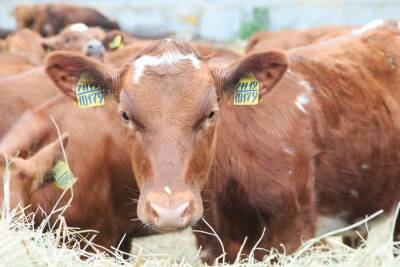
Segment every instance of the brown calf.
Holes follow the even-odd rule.
[[[259,55],[244,60],[237,69],[226,72],[212,72],[188,44],[167,40],[157,42],[139,55],[134,63],[125,67],[118,73],[103,65],[73,54],[55,53],[47,59],[47,70],[55,82],[69,95],[73,95],[72,88],[80,71],[88,71],[108,88],[112,88],[120,99],[121,114],[129,130],[129,142],[131,149],[131,161],[140,192],[138,215],[140,219],[158,231],[170,231],[191,225],[201,218],[204,208],[199,194],[207,182],[210,170],[214,165],[211,182],[221,185],[219,197],[227,196],[229,203],[244,213],[231,214],[228,220],[237,233],[234,237],[222,232],[223,226],[214,224],[229,248],[229,259],[235,258],[236,240],[251,234],[249,243],[253,244],[261,233],[262,223],[267,224],[271,230],[265,238],[264,247],[277,246],[282,242],[288,246],[288,251],[292,251],[299,245],[301,238],[311,237],[314,232],[313,184],[309,174],[313,167],[307,163],[313,152],[309,145],[308,128],[301,128],[307,124],[305,116],[293,106],[288,115],[299,121],[291,125],[286,125],[282,133],[271,131],[271,126],[264,122],[274,118],[272,113],[276,108],[272,103],[279,99],[287,101],[301,92],[302,87],[285,89],[290,95],[283,97],[273,95],[262,103],[263,107],[239,108],[230,104],[220,85],[235,84],[242,74],[253,69],[259,80],[263,81],[262,92],[267,93],[281,77],[287,65],[284,55],[274,52]],[[276,147],[279,138],[283,138],[301,154],[288,158],[281,147]],[[224,199],[219,199],[218,206],[226,204],[225,211],[218,210],[218,218],[225,217],[229,209]],[[300,164],[293,171],[296,178],[295,182],[283,166],[290,166]],[[223,191],[225,187],[232,189],[237,199],[232,199],[231,193]],[[219,106],[217,100],[217,94],[223,97]],[[276,118],[271,121],[279,124],[280,119]],[[223,77],[230,80],[221,82]],[[293,222],[289,228],[287,221]]]
[[[69,51],[80,52],[88,56],[97,58],[102,59],[104,55],[105,49],[102,43],[102,41],[106,36],[105,32],[99,27],[92,27],[88,28],[85,24],[73,24],[66,28],[57,35],[55,36],[44,38],[42,42],[43,47],[48,51],[62,50]]]
[[[50,174],[57,160],[63,160],[63,156],[60,141],[57,139],[41,149],[28,159],[24,159],[20,157],[3,158],[0,162],[0,167],[2,171],[2,175],[0,181],[0,207],[3,207],[3,201],[9,201],[9,208],[14,210],[20,203],[24,208],[32,203],[32,195],[38,190],[47,182],[54,181],[53,177]],[[9,183],[9,200],[4,197],[4,175],[8,175]],[[68,139],[68,134],[64,134],[61,139],[64,147],[67,145]]]
[[[110,20],[93,8],[78,6],[63,4],[37,4],[35,5],[17,5],[14,14],[16,18],[18,29],[26,28],[30,28],[38,32],[43,36],[49,36],[54,35],[62,31],[68,25],[76,23],[83,23],[89,26],[98,26],[106,30],[120,29],[117,23]]]
[[[247,241],[242,252],[248,255],[266,226],[266,232],[258,246],[265,248],[285,246],[286,252],[291,253],[306,239],[328,230],[321,225],[327,218],[346,224],[382,208],[389,211],[399,199],[400,181],[398,129],[398,119],[400,94],[397,87],[400,77],[398,68],[400,37],[397,32],[383,30],[352,35],[337,41],[292,51],[286,54],[274,51],[251,55],[224,69],[210,69],[189,44],[170,40],[157,41],[139,54],[135,61],[118,71],[77,55],[66,53],[54,53],[47,60],[47,71],[60,88],[70,96],[74,96],[73,88],[81,72],[88,72],[109,90],[113,90],[120,102],[121,116],[127,126],[133,171],[140,190],[138,217],[158,231],[168,231],[185,227],[196,222],[202,215],[203,207],[199,193],[206,186],[205,194],[213,204],[206,214],[224,243],[229,261],[234,261],[246,235]],[[259,105],[247,106],[234,106],[233,101],[235,89],[240,79],[250,74],[259,82]],[[214,242],[203,243],[209,253],[209,262],[220,253]],[[266,253],[258,251],[255,258],[260,258]]]
[[[145,233],[136,220],[136,197],[137,187],[133,176],[128,149],[126,145],[126,136],[125,129],[120,122],[120,117],[116,110],[117,106],[111,98],[105,98],[107,106],[103,108],[96,108],[82,109],[73,104],[69,98],[62,95],[50,100],[39,107],[25,113],[3,138],[0,144],[0,149],[8,155],[14,155],[18,150],[21,155],[25,155],[57,138],[57,134],[50,116],[54,118],[62,131],[68,131],[70,138],[66,152],[70,169],[77,178],[77,181],[73,187],[73,198],[70,206],[64,214],[68,226],[95,230],[99,233],[93,241],[109,250],[111,246],[117,247],[122,237],[126,234],[120,249],[125,252],[129,253],[133,236],[138,236]],[[52,183],[47,183],[32,195],[29,202],[35,211],[39,205],[47,214],[51,211],[63,192]],[[66,194],[58,205],[62,206],[67,204],[70,194]],[[37,217],[35,223],[40,224],[41,218]],[[50,173],[41,173],[46,177]],[[51,224],[57,216],[53,216]]]

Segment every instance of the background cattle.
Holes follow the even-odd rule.
[[[266,51],[276,49],[288,49],[292,48],[299,47],[311,44],[315,41],[323,36],[330,34],[344,31],[348,31],[354,28],[350,26],[324,26],[320,27],[300,30],[283,30],[275,32],[259,32],[255,34],[251,37],[247,43],[245,50],[246,53],[254,53]]]
[[[89,26],[98,26],[106,30],[120,29],[117,23],[110,20],[93,8],[62,4],[38,4],[34,5],[18,5],[15,10],[15,15],[17,22],[18,29],[25,28],[30,28],[38,32],[43,36],[49,36],[54,35],[62,31],[68,25],[76,23],[83,23]]]
[[[43,68],[36,68],[24,73],[10,77],[0,79],[0,92],[1,96],[0,101],[0,113],[2,117],[0,121],[0,137],[2,137],[9,128],[25,110],[33,108],[45,102],[50,98],[58,93],[58,91],[56,87],[46,74]]]
[[[65,148],[68,142],[69,134],[63,134],[59,140],[58,138],[51,143],[46,145],[29,158],[25,159],[20,157],[8,157],[3,153],[0,167],[2,171],[3,177],[0,181],[1,188],[4,188],[5,179],[9,180],[10,197],[8,205],[8,208],[14,209],[21,205],[21,207],[28,207],[32,202],[32,195],[48,182],[54,182],[54,179],[51,174],[53,168],[57,160],[63,160],[62,146]],[[5,199],[4,190],[0,190],[0,206],[3,206],[3,200]]]
[[[17,55],[21,56],[26,59],[30,61],[33,65],[37,66],[42,65],[42,62],[45,55],[45,50],[42,45],[43,39],[38,33],[31,30],[25,28],[12,33],[5,39],[2,46],[4,52],[8,52]],[[6,65],[5,63],[1,65]]]

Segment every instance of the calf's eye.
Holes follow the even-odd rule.
[[[215,111],[211,111],[208,115],[208,119],[210,119],[210,120],[214,118],[215,116]]]
[[[124,110],[121,114],[122,117],[125,122],[129,122],[130,119],[128,114],[127,114]]]

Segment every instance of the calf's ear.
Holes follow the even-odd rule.
[[[120,85],[120,81],[118,72],[112,68],[100,63],[93,59],[77,53],[56,51],[58,52],[53,52],[48,55],[45,60],[45,68],[49,76],[61,90],[64,93],[71,98],[76,99],[76,94],[75,87],[82,74],[86,74],[89,75],[104,94],[114,93],[117,97],[117,101],[119,99]]]
[[[31,186],[31,190],[34,191],[42,185],[45,181],[49,174],[52,170],[58,160],[64,160],[63,149],[67,146],[69,138],[69,133],[64,133],[61,137],[62,146],[58,138],[51,143],[45,146],[34,155],[30,158],[26,160],[29,166],[32,166],[33,171],[34,175],[31,176],[32,182]]]
[[[221,70],[214,72],[214,75],[217,81],[218,90],[229,92],[233,92],[235,89],[237,84],[242,77],[249,75],[254,76],[258,81],[260,85],[260,96],[270,91],[279,81],[287,70],[288,62],[285,54],[279,51],[269,51],[250,55]]]

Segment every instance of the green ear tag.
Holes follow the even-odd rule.
[[[111,49],[115,49],[122,48],[124,46],[122,40],[122,36],[120,35],[116,35],[111,41],[108,45],[108,48]]]
[[[260,89],[259,82],[253,75],[249,74],[250,75],[243,76],[239,81],[236,87],[236,91],[234,95],[234,105],[257,105],[259,100],[259,93]]]
[[[103,95],[99,87],[94,80],[90,75],[86,73],[82,73],[79,79],[75,89],[76,89],[77,99],[78,105],[80,108],[95,107],[104,105],[105,100]]]
[[[72,173],[68,167],[68,165],[63,161],[57,161],[55,166],[53,167],[52,172],[53,178],[54,176],[56,186],[61,189],[65,190],[71,188],[77,180],[77,179]]]

